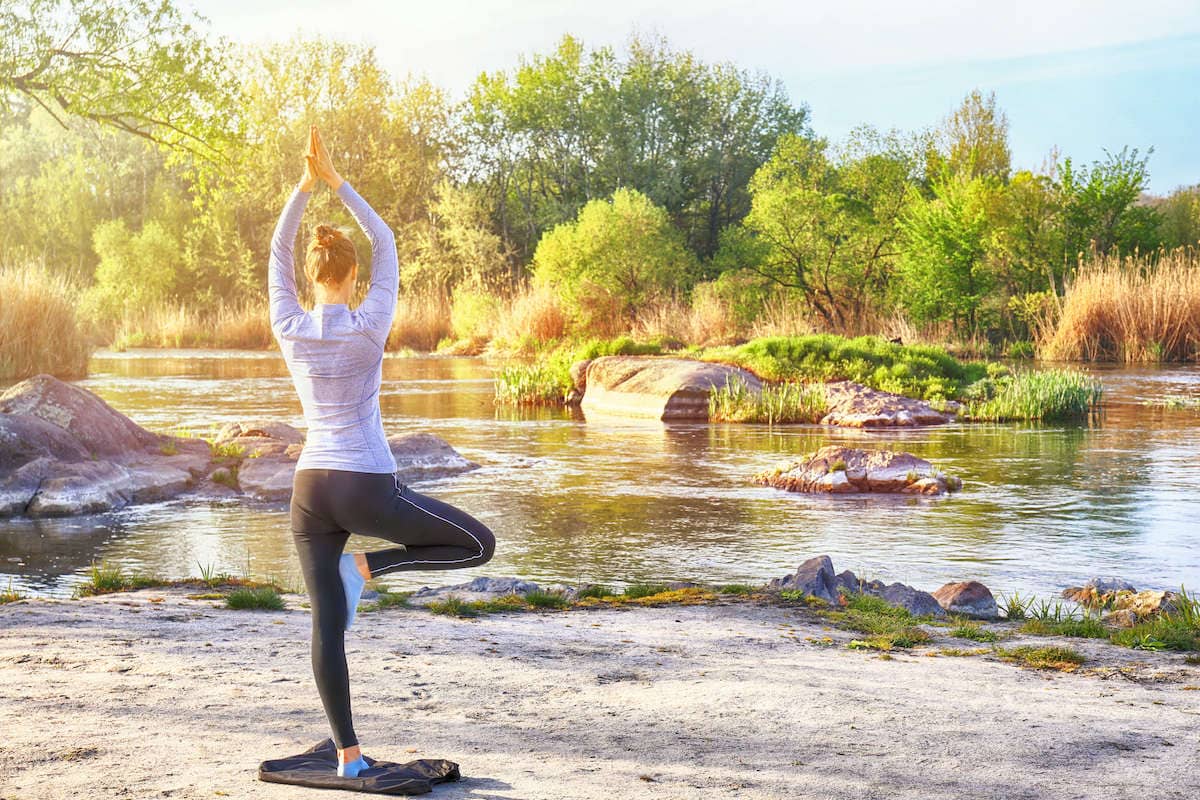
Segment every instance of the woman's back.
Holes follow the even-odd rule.
[[[310,193],[296,190],[289,199],[273,237],[269,281],[272,327],[300,398],[308,428],[306,442],[296,469],[317,468],[392,474],[397,468],[383,429],[379,405],[383,353],[395,308],[398,289],[398,265],[392,232],[346,181],[336,190],[372,243],[371,284],[361,306],[351,311],[346,304],[317,304],[311,311],[303,311],[296,299],[292,251],[301,216]]]

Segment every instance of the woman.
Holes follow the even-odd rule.
[[[338,752],[338,775],[354,777],[367,768],[352,723],[343,635],[352,622],[366,579],[401,570],[466,568],[483,564],[492,557],[495,539],[489,528],[461,510],[416,492],[397,480],[395,462],[383,429],[378,399],[384,349],[397,303],[398,265],[393,233],[336,170],[315,126],[311,127],[303,179],[289,197],[273,235],[269,271],[270,321],[301,401],[309,432],[295,471],[290,511],[291,527],[311,605],[313,672]],[[350,311],[348,304],[358,271],[354,244],[340,231],[322,224],[316,228],[307,250],[304,273],[313,284],[316,304],[308,313],[298,304],[293,267],[293,247],[303,211],[318,181],[324,181],[339,196],[368,238],[372,250],[370,287],[360,306]],[[366,553],[342,554],[350,533],[382,538],[401,546]]]

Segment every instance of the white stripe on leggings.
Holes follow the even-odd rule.
[[[483,555],[485,550],[479,539],[460,525],[420,506],[416,503],[403,495],[396,473],[393,473],[397,496],[419,509],[432,516],[458,528],[471,537],[480,548],[478,555],[460,559],[446,560],[415,560],[397,562],[371,572],[377,572],[388,569],[403,563],[455,563],[473,560]]]

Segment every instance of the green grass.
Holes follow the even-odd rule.
[[[635,583],[627,586],[623,592],[623,596],[627,599],[635,599],[660,594],[666,590],[665,584],[649,583]]]
[[[768,381],[826,381],[848,379],[879,390],[925,399],[952,399],[960,397],[968,385],[990,376],[1001,375],[1007,370],[1002,365],[960,361],[938,347],[922,345],[899,345],[879,337],[865,336],[851,339],[831,334],[764,337],[736,346],[707,348],[698,355],[702,359],[739,365]]]
[[[482,614],[506,611],[515,611],[531,609],[524,596],[516,594],[505,594],[493,600],[465,601],[454,595],[450,595],[444,600],[431,602],[426,607],[433,613],[451,616],[464,617],[475,617]]]
[[[1062,646],[1048,646],[1042,647],[1020,646],[1012,649],[996,648],[995,652],[1001,660],[1015,662],[1037,669],[1044,669],[1064,671],[1071,671],[1086,662],[1086,656],[1071,648]]]
[[[735,583],[722,585],[717,587],[716,591],[721,594],[727,594],[743,596],[747,596],[759,591],[759,587],[748,584],[743,584]]]
[[[601,598],[615,596],[617,593],[609,586],[602,584],[592,584],[581,589],[577,594],[577,599],[588,598]]]
[[[1137,624],[1130,628],[1116,631],[1111,636],[1112,642],[1137,649],[1188,651],[1200,651],[1200,596],[1189,593],[1181,586],[1176,610],[1161,613],[1153,618]]]
[[[10,577],[7,588],[0,592],[0,604],[15,602],[25,599],[27,595],[13,588],[12,578]]]
[[[244,587],[233,590],[226,597],[226,606],[231,609],[244,610],[282,610],[284,606],[283,600],[278,591],[273,587],[259,586],[261,587]]]
[[[566,596],[559,592],[535,590],[523,594],[526,603],[533,608],[551,608],[560,609],[568,607],[570,603]]]
[[[103,560],[101,563],[92,562],[86,581],[76,586],[74,592],[74,597],[83,597],[123,591],[128,591],[155,586],[165,585],[170,583],[163,578],[144,575],[127,575],[119,564],[110,564]]]
[[[991,630],[982,628],[979,623],[963,621],[951,628],[949,632],[950,636],[956,638],[979,642],[993,642],[997,641],[999,637],[997,633]]]
[[[905,608],[891,605],[881,598],[871,595],[854,593],[844,596],[845,606],[840,610],[824,612],[830,620],[842,627],[869,635],[867,639],[851,642],[850,647],[890,650],[896,648],[910,648],[931,641],[931,634],[916,625],[929,619],[915,616]]]
[[[661,354],[667,348],[664,342],[638,342],[628,336],[620,336],[612,339],[588,339],[581,342],[569,340],[560,341],[553,349],[542,352],[531,362],[518,362],[505,365],[498,372],[495,380],[494,399],[496,403],[506,405],[561,405],[574,385],[569,374],[571,366],[578,361],[608,355],[648,355]]]
[[[1073,369],[1022,370],[1010,376],[998,378],[977,388],[977,397],[968,400],[963,416],[966,420],[999,422],[1008,421],[1048,421],[1085,418],[1098,410],[1103,395],[1100,381]]]
[[[221,484],[233,489],[238,489],[238,466],[232,466],[227,468],[220,468],[214,471],[211,476],[212,480],[216,483]]]
[[[827,413],[828,403],[824,386],[818,383],[787,382],[775,384],[765,383],[759,392],[753,391],[741,376],[734,376],[724,385],[716,388],[709,394],[709,417],[710,421],[735,422],[763,422],[769,424],[804,423],[816,423]]]
[[[359,613],[369,613],[392,607],[409,607],[408,601],[411,591],[394,592],[386,588],[377,589],[378,597],[374,600],[360,605]]]
[[[1024,623],[1020,629],[1023,633],[1046,636],[1055,635],[1077,638],[1109,638],[1111,632],[1098,617],[1088,615],[1080,618],[1066,618],[1059,620],[1048,620],[1037,618],[1032,619]]]
[[[209,442],[214,457],[219,458],[227,458],[240,459],[244,457],[245,453],[245,446],[231,442],[217,443],[209,440]]]
[[[1172,409],[1200,409],[1200,397],[1185,395],[1174,394],[1143,401],[1142,405]]]

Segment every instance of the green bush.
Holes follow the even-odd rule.
[[[116,320],[121,318],[126,309],[144,309],[160,305],[169,298],[176,285],[176,265],[180,260],[180,246],[163,226],[154,221],[146,222],[139,233],[130,232],[123,220],[117,219],[98,225],[93,232],[94,247],[100,258],[95,275],[95,284],[84,291],[80,306],[88,316],[98,320]]]
[[[801,336],[780,336],[759,338],[738,346],[711,348],[702,352],[700,358],[740,365],[764,379],[774,381],[811,381],[850,380],[881,390],[924,399],[948,399],[960,397],[967,386],[988,376],[988,365],[981,363],[959,361],[939,347],[923,345],[899,345],[878,337],[866,336],[850,339],[830,333]]]
[[[543,235],[534,254],[534,284],[549,285],[561,291],[568,315],[581,330],[614,332],[632,321],[638,308],[671,290],[688,287],[694,277],[695,261],[665,210],[634,189],[618,189],[609,200],[593,200],[581,209],[576,220],[558,225]]]

